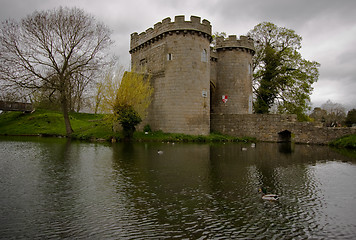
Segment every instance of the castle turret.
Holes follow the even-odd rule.
[[[241,36],[239,41],[235,35],[231,35],[226,40],[222,37],[217,38],[215,47],[217,58],[215,75],[211,92],[212,96],[211,104],[213,113],[234,114],[241,114],[252,113],[252,59],[254,52],[254,47],[253,40],[245,36]]]
[[[200,17],[191,16],[190,21],[185,21],[184,16],[176,16],[174,22],[167,18],[140,34],[135,33],[131,34],[131,40],[130,49],[132,66],[138,69],[142,69],[152,75],[151,83],[154,88],[154,93],[153,100],[149,109],[147,118],[145,123],[149,123],[152,129],[170,132],[193,134],[200,134],[207,135],[210,131],[210,65],[209,61],[210,57],[211,27],[210,22],[206,20],[201,21]]]

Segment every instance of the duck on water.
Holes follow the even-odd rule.
[[[279,200],[279,196],[275,194],[267,194],[267,192],[266,188],[262,187],[259,190],[259,192],[263,194],[262,197],[263,200],[274,201],[275,201]]]

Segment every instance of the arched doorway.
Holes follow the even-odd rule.
[[[210,81],[210,113],[213,113],[213,102],[214,104],[213,100],[215,92],[216,86],[216,84],[212,81]]]
[[[291,138],[292,134],[290,131],[286,130],[282,131],[277,134],[279,135],[278,142],[291,142]]]

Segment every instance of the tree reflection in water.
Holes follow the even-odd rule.
[[[2,214],[0,218],[0,235],[5,238],[89,238],[143,239],[188,238],[192,239],[239,238],[329,238],[346,239],[356,235],[356,225],[353,219],[356,213],[353,207],[356,199],[356,191],[353,186],[356,174],[356,159],[341,155],[328,147],[307,145],[259,143],[254,147],[248,144],[179,144],[155,143],[120,143],[110,144],[82,143],[48,139],[30,140],[5,138],[0,140],[0,176],[2,197],[0,203]],[[281,199],[277,202],[263,201],[257,189],[262,186],[266,187],[268,192],[278,194]],[[165,154],[156,154],[159,148]],[[241,152],[242,147],[247,149]]]

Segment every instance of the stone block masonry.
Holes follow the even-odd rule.
[[[134,52],[139,49],[151,44],[165,37],[167,34],[170,35],[181,32],[185,33],[193,31],[198,33],[198,34],[211,39],[211,31],[212,27],[209,21],[204,19],[201,23],[201,18],[196,16],[191,16],[190,21],[185,21],[185,16],[176,16],[174,22],[171,22],[171,18],[166,18],[160,22],[156,23],[153,28],[148,28],[146,31],[139,34],[136,32],[131,34],[130,53]]]
[[[130,51],[133,70],[150,74],[152,76],[151,81],[154,91],[152,102],[149,107],[147,117],[139,128],[143,128],[144,124],[149,124],[154,131],[160,130],[172,133],[182,133],[194,135],[206,135],[213,131],[239,137],[247,136],[257,138],[258,140],[275,142],[292,140],[301,143],[311,143],[324,144],[343,135],[355,133],[356,129],[344,128],[324,128],[315,126],[311,123],[299,123],[294,115],[258,115],[252,114],[252,59],[255,52],[253,41],[250,37],[231,35],[226,38],[218,37],[214,48],[209,47],[212,41],[212,26],[208,20],[203,20],[199,17],[191,16],[190,21],[186,21],[184,16],[176,16],[172,22],[170,18],[164,19],[145,31],[139,34],[135,32],[131,34]]]
[[[152,76],[151,83],[154,89],[153,99],[148,111],[148,116],[141,125],[149,124],[153,130],[161,130],[165,132],[182,133],[197,135],[206,135],[210,133],[210,113],[212,108],[216,112],[243,113],[251,112],[249,100],[252,95],[251,75],[250,68],[254,51],[252,39],[245,37],[238,38],[233,34],[227,39],[217,39],[217,49],[213,50],[209,47],[212,40],[210,22],[195,16],[190,16],[190,21],[185,21],[185,16],[176,16],[173,23],[168,17],[142,33],[132,33],[130,45],[131,63],[135,70],[148,73]],[[229,95],[229,102],[221,104],[222,95]]]
[[[211,121],[212,131],[218,132],[220,133],[238,137],[254,137],[260,141],[278,142],[291,140],[297,143],[326,144],[333,140],[349,134],[356,134],[356,128],[332,128],[320,127],[308,122],[298,122],[295,115],[260,114],[211,114]]]
[[[143,125],[148,123],[153,130],[161,130],[165,132],[194,134],[195,135],[207,135],[210,131],[210,95],[209,91],[210,85],[210,64],[208,59],[211,39],[211,26],[208,20],[201,21],[200,17],[191,16],[190,21],[185,21],[183,16],[175,16],[175,22],[171,22],[170,18],[166,18],[160,23],[155,24],[153,29],[149,29],[145,32],[140,34],[135,33],[131,35],[131,56],[132,66],[135,66],[140,71],[144,71],[151,74],[152,78],[151,83],[154,89],[153,100],[148,110],[148,115]]]

